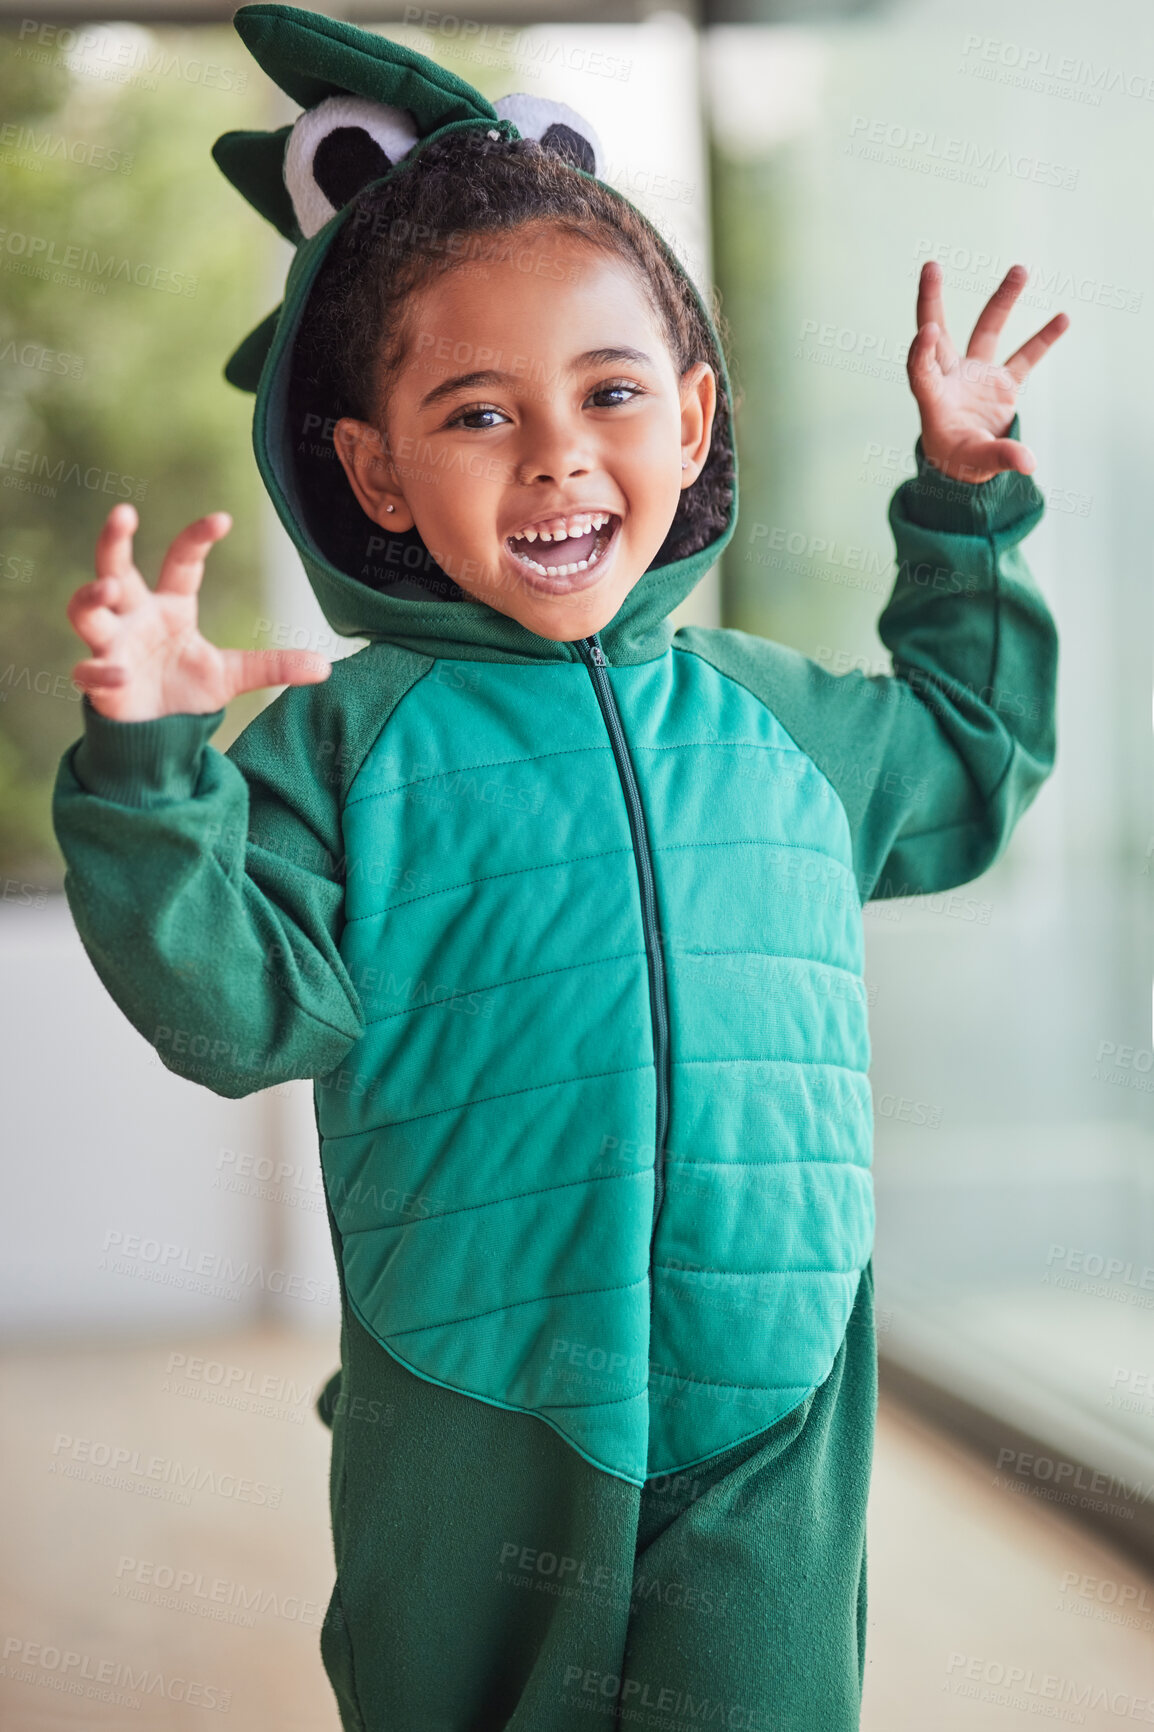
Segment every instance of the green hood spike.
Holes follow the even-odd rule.
[[[288,96],[307,109],[335,95],[354,95],[407,110],[415,117],[422,138],[454,121],[496,122],[496,111],[479,92],[426,57],[371,32],[317,13],[264,1],[241,7],[232,19],[240,37],[261,67]],[[285,153],[292,127],[287,125],[274,131],[236,130],[221,135],[212,146],[212,156],[233,187],[290,242],[299,246],[303,237],[284,178]],[[275,326],[275,315],[254,328],[227,363],[224,377],[241,389],[255,392]]]
[[[302,108],[312,107],[333,94],[354,94],[408,109],[417,117],[422,136],[452,121],[466,119],[494,121],[495,109],[476,89],[429,58],[373,32],[321,14],[264,1],[239,8],[232,21],[245,44],[265,72]]]
[[[292,127],[287,125],[273,132],[251,131],[234,131],[223,134],[212,146],[212,156],[231,183],[257,211],[278,229],[282,236],[294,244],[298,244],[301,236],[291,198],[284,180],[283,168],[285,150]]]
[[[284,303],[271,313],[243,340],[226,364],[225,377],[230,383],[243,390],[255,393],[258,389],[262,368],[272,343]]]

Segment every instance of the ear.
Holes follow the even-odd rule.
[[[284,178],[302,234],[307,239],[316,234],[360,189],[387,174],[414,146],[419,138],[413,117],[405,110],[355,95],[335,95],[306,110],[291,129],[284,155]]]
[[[587,120],[566,104],[531,94],[515,93],[499,99],[494,105],[498,118],[512,121],[523,138],[530,138],[559,155],[573,166],[600,178],[604,164],[604,155],[596,132]]]
[[[405,532],[414,526],[413,516],[395,482],[380,433],[369,424],[350,417],[341,417],[333,429],[333,443],[354,495],[367,516],[387,531]]]
[[[682,467],[681,489],[689,487],[697,480],[705,465],[710,450],[717,397],[717,383],[713,370],[706,361],[694,363],[682,376],[679,388],[681,411]]]

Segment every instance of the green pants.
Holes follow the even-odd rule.
[[[337,1580],[321,1635],[321,1654],[347,1732],[584,1732],[609,1723],[674,1732],[726,1727],[747,1732],[857,1732],[864,1670],[866,1513],[876,1402],[872,1264],[862,1277],[855,1309],[828,1379],[799,1406],[757,1437],[695,1468],[634,1487],[589,1465],[542,1420],[482,1403],[422,1380],[397,1363],[344,1308],[341,1369],[316,1405],[333,1430],[331,1501]]]

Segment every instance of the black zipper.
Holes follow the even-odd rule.
[[[665,1150],[669,1110],[669,1021],[664,956],[651,854],[643,805],[622,721],[606,668],[607,662],[597,633],[576,641],[577,650],[587,665],[608,732],[626,802],[639,881],[642,916],[648,965],[656,1083],[656,1114],[655,1191],[650,1247],[651,1261],[658,1216],[663,1202]]]

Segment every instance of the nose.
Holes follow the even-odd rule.
[[[552,481],[585,475],[590,471],[583,464],[567,469],[560,465],[551,470],[541,470],[531,474],[528,478],[531,482],[540,481]]]
[[[561,416],[537,419],[535,424],[526,427],[526,455],[520,467],[519,480],[526,484],[550,483],[556,485],[586,476],[596,467],[588,443],[588,429]]]
[[[534,458],[521,466],[520,480],[527,485],[542,483],[560,483],[572,478],[580,478],[590,473],[590,464],[578,457],[559,457],[553,461],[536,454]]]

